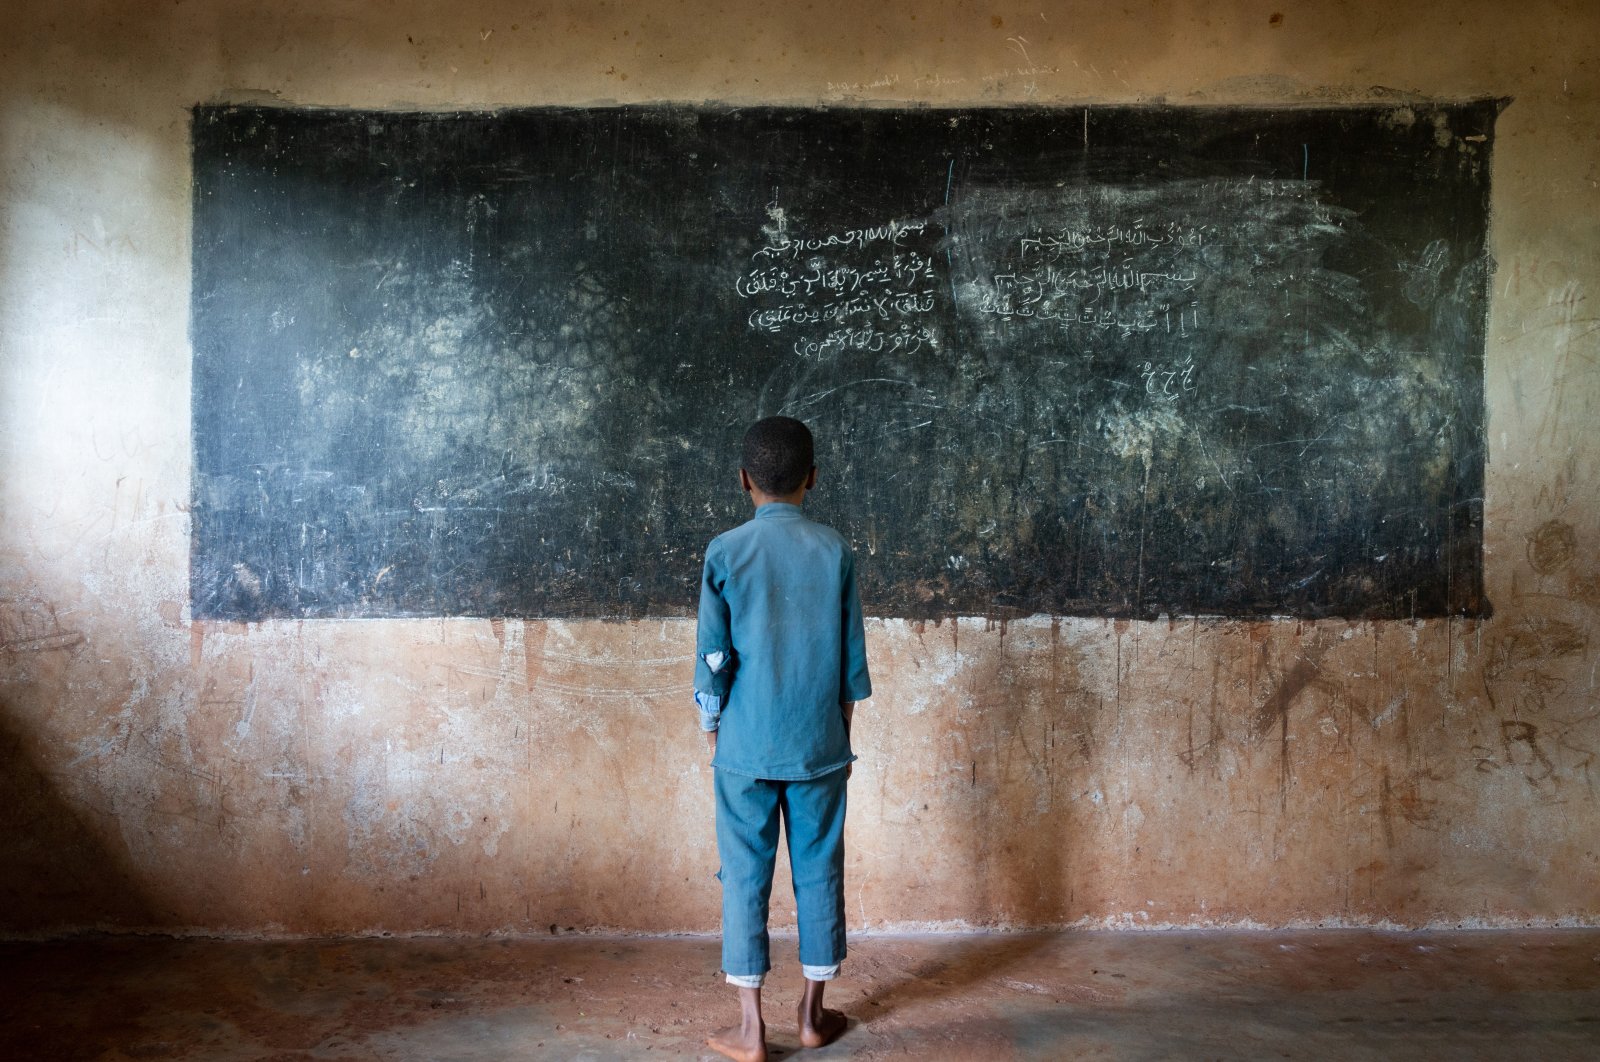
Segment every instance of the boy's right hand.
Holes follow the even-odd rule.
[[[717,746],[718,731],[705,731],[709,751],[714,756],[716,752]]]
[[[856,701],[842,701],[840,705],[847,739],[849,738]],[[847,780],[853,775],[853,763],[847,764],[846,773]]]

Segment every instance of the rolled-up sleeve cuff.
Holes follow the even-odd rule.
[[[718,730],[720,723],[720,717],[722,710],[722,698],[714,694],[706,693],[698,690],[693,694],[699,713],[700,726],[703,731],[710,732]]]

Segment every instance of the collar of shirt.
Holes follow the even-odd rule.
[[[799,517],[803,516],[802,507],[790,503],[778,502],[769,502],[757,508],[754,515],[756,519]]]

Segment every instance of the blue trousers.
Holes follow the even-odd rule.
[[[723,897],[723,972],[740,976],[764,975],[770,968],[768,914],[781,820],[786,834],[798,914],[800,962],[811,967],[839,964],[846,956],[843,879],[843,833],[846,811],[846,772],[843,768],[816,779],[805,781],[762,780],[715,770],[716,826]]]

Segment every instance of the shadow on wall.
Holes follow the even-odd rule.
[[[105,838],[121,838],[112,812],[89,808],[66,798],[58,782],[41,768],[29,742],[37,742],[39,729],[24,725],[18,699],[10,694],[0,698],[0,932],[59,932],[65,926],[145,926],[156,922],[151,908],[136,882],[125,852],[113,852]],[[83,643],[83,633],[63,628],[52,611],[34,601],[0,600],[0,671],[10,678],[19,673],[21,657],[70,655]]]
[[[130,868],[126,853],[112,850],[119,832],[112,813],[80,805],[64,796],[55,779],[38,767],[10,697],[0,699],[0,933],[59,933],[62,927],[135,927],[155,924],[159,921]],[[0,649],[0,665],[18,649]]]
[[[1001,624],[997,637],[987,631],[978,640],[977,661],[967,672],[971,690],[970,715],[960,721],[967,745],[969,800],[957,820],[965,831],[964,845],[973,880],[980,891],[970,909],[982,912],[985,921],[1016,928],[1059,926],[1074,919],[1067,882],[1072,844],[1084,842],[1080,831],[1072,828],[1067,805],[1059,799],[1068,749],[1058,749],[1057,734],[1079,734],[1073,696],[1080,688],[1077,652],[1062,642],[1058,620],[1047,632],[1034,625],[1009,630]]]
[[[921,851],[919,858],[946,865],[945,875],[962,893],[950,900],[962,922],[1011,930],[1061,927],[1078,915],[1070,884],[1073,865],[1086,861],[1074,847],[1086,844],[1085,824],[1070,801],[1074,779],[1080,781],[1094,732],[1080,677],[1080,652],[1062,639],[1060,621],[974,629],[974,621],[946,620],[954,654],[970,662],[957,665],[967,696],[951,698],[959,706],[943,717],[934,741],[942,779],[930,796],[942,805],[910,852],[931,845],[939,851]],[[873,987],[862,1003],[876,1021],[901,1007],[959,995],[976,985],[1007,983],[1007,975],[1052,941],[1048,933],[1007,933],[1001,938],[981,937],[955,944],[901,977]],[[925,624],[917,628],[923,638],[946,636],[943,622],[935,635]]]

